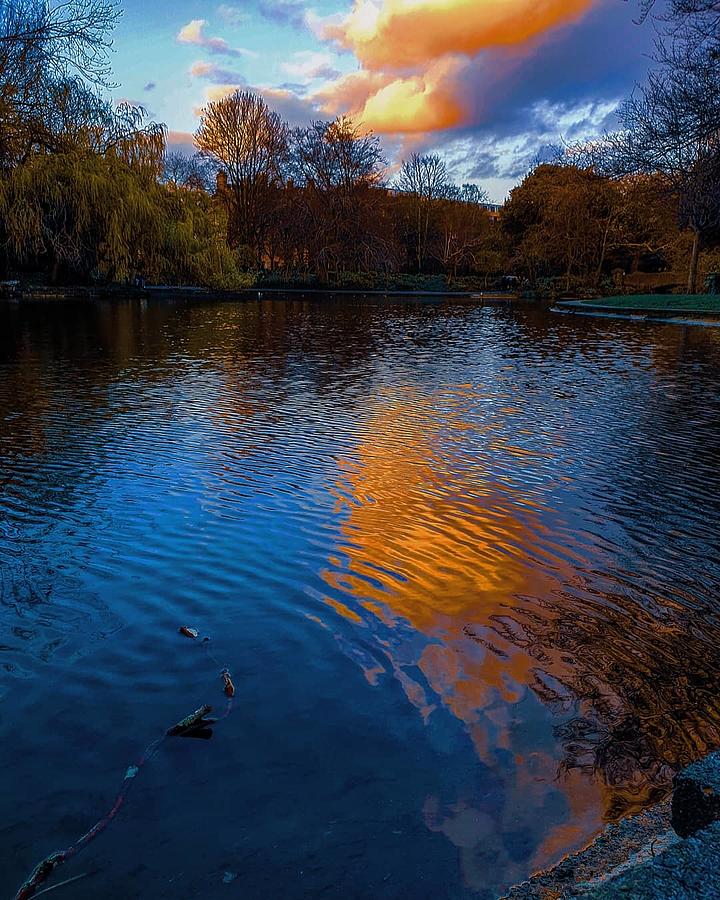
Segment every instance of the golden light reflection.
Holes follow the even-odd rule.
[[[470,426],[451,403],[434,403],[411,389],[382,398],[364,423],[355,461],[345,460],[335,494],[337,513],[344,515],[343,540],[323,574],[330,592],[325,601],[354,625],[367,614],[388,630],[388,640],[378,640],[378,653],[426,722],[440,703],[465,726],[480,759],[502,778],[505,802],[499,814],[473,809],[465,799],[441,814],[438,800],[428,799],[427,826],[445,833],[459,847],[467,882],[478,887],[487,882],[486,854],[504,857],[503,870],[523,876],[522,867],[507,857],[502,834],[520,827],[537,829],[536,816],[548,793],[564,792],[573,825],[562,816],[556,832],[538,838],[535,858],[540,864],[592,834],[601,822],[602,806],[597,783],[574,770],[558,781],[559,758],[551,730],[545,736],[545,747],[528,761],[515,748],[522,716],[514,712],[539,680],[538,669],[551,669],[556,680],[571,679],[571,670],[560,654],[544,648],[548,658],[538,661],[517,611],[532,606],[535,597],[549,598],[569,570],[539,540],[546,533],[540,503],[495,479],[489,461],[502,455],[519,467],[530,463],[532,451],[502,437],[491,413],[483,426]],[[410,660],[393,639],[393,631],[407,629],[428,639],[423,648]],[[462,441],[470,429],[474,446],[485,445],[481,452],[468,452]],[[416,667],[423,674],[431,695],[412,672]],[[515,762],[508,771],[507,754],[514,754]],[[552,622],[552,609],[543,609],[547,622]]]
[[[326,602],[354,629],[362,626],[364,651],[350,638],[335,634],[344,653],[356,660],[372,685],[392,674],[425,722],[432,722],[436,709],[449,712],[467,733],[478,756],[497,782],[500,796],[486,809],[471,795],[457,797],[451,806],[429,797],[425,822],[457,844],[468,885],[485,888],[492,869],[522,878],[529,858],[534,868],[546,866],[592,837],[604,822],[632,812],[665,795],[675,770],[720,741],[720,707],[708,692],[712,680],[707,641],[692,626],[693,602],[658,593],[646,582],[641,599],[628,592],[627,579],[612,548],[585,532],[574,532],[558,518],[553,492],[568,490],[567,469],[555,464],[567,449],[560,434],[536,440],[522,428],[524,402],[468,385],[427,397],[412,388],[381,393],[362,421],[354,455],[342,461],[333,494],[343,533],[322,574],[327,586]],[[505,837],[520,834],[530,843],[522,865],[516,861]],[[678,661],[676,642],[681,634],[690,664]]]

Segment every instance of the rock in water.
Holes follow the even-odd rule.
[[[675,776],[671,822],[673,828],[680,837],[686,838],[709,826],[720,819],[720,752],[710,755],[688,767]]]

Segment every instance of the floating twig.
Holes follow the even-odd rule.
[[[93,870],[93,871],[80,874],[48,887],[36,892],[35,897],[42,895],[89,876],[97,874],[100,870]]]

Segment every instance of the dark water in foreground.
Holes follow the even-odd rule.
[[[0,898],[10,897],[39,858],[72,842],[108,808],[124,772],[146,743],[203,702],[224,706],[218,669],[199,646],[176,634],[181,624],[211,635],[213,652],[233,673],[238,693],[233,711],[209,741],[169,740],[141,774],[127,805],[107,831],[54,879],[100,870],[63,891],[74,898],[451,898],[488,896],[578,846],[607,822],[664,795],[674,769],[720,744],[720,564],[720,329],[687,329],[437,303],[327,301],[214,304],[0,305]]]

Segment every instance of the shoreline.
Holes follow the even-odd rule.
[[[233,291],[214,291],[210,289],[194,287],[176,287],[163,285],[140,288],[107,286],[101,287],[72,286],[58,288],[49,286],[19,287],[10,292],[0,293],[0,299],[20,302],[115,299],[199,299],[213,301],[231,301],[261,297],[265,295],[283,297],[288,295],[305,296],[309,295],[371,297],[417,297],[466,299],[498,304],[518,302],[538,303],[543,301],[524,300],[517,293],[498,291],[461,291],[399,290],[373,290],[321,288],[244,288]]]
[[[657,900],[671,897],[677,900],[715,897],[718,862],[720,855],[720,752],[714,752],[675,775],[671,797],[641,812],[609,825],[588,845],[510,889],[500,900],[570,900],[575,897],[590,900],[618,900],[631,897],[637,900]]]
[[[653,295],[629,295],[625,297],[615,297],[592,300],[557,300],[550,310],[557,314],[602,318],[658,324],[693,325],[708,327],[720,327],[720,298],[713,295],[679,296],[667,295],[658,295],[653,303]]]

